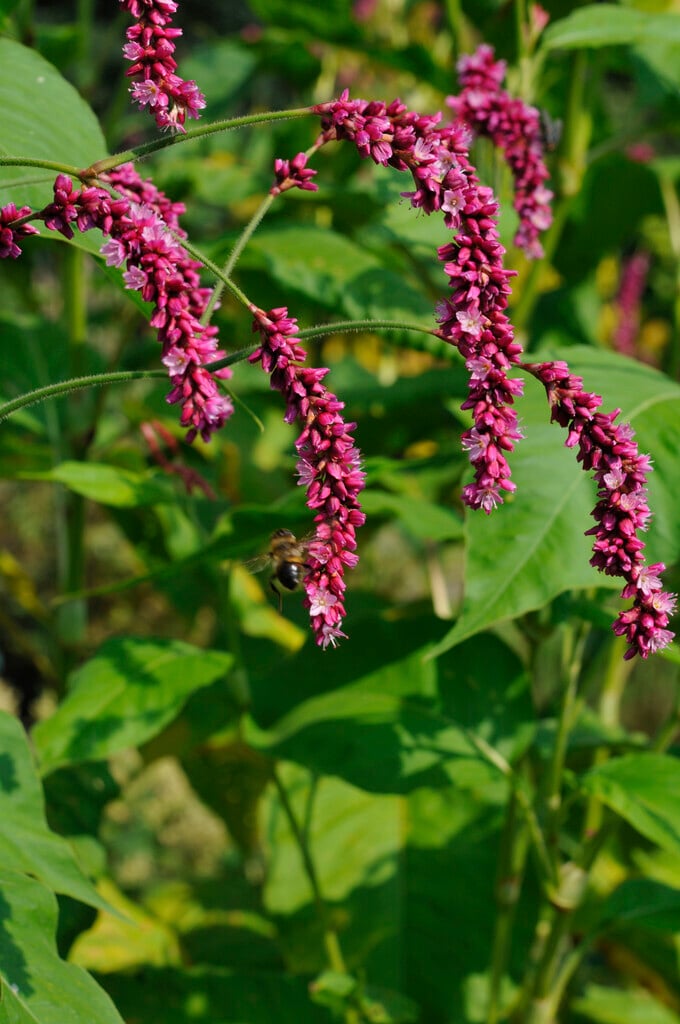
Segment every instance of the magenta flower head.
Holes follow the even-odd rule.
[[[462,90],[459,95],[446,98],[447,105],[453,110],[455,117],[468,126],[474,134],[488,137],[503,153],[513,174],[515,195],[514,204],[520,223],[514,242],[531,258],[541,258],[543,251],[537,236],[551,225],[552,215],[550,204],[553,194],[544,184],[549,175],[544,159],[544,134],[538,110],[511,96],[501,87],[505,76],[505,61],[495,61],[493,48],[483,43],[474,54],[461,57],[458,63],[458,72]]]
[[[633,600],[633,607],[619,615],[612,628],[617,635],[625,636],[629,646],[625,656],[628,660],[638,654],[644,658],[668,645],[674,636],[667,626],[676,604],[676,595],[663,591],[660,575],[666,567],[661,562],[648,567],[642,554],[645,544],[637,534],[646,529],[651,515],[647,501],[646,480],[652,468],[650,457],[639,453],[632,428],[627,424],[614,424],[620,410],[607,414],[597,412],[601,404],[600,396],[583,391],[581,378],[571,374],[565,362],[550,362],[538,364],[526,364],[525,368],[544,384],[551,408],[551,418],[569,431],[565,445],[578,448],[578,458],[584,469],[592,471],[599,488],[598,501],[592,513],[597,525],[586,532],[594,537],[592,565],[606,574],[623,578],[625,582],[621,597]]]
[[[78,218],[77,203],[80,197],[80,192],[74,189],[71,179],[63,174],[58,174],[53,186],[54,201],[41,211],[41,218],[49,229],[54,230],[64,235],[68,239],[73,238],[74,232],[70,224]]]
[[[32,214],[31,207],[23,206],[18,210],[13,202],[0,208],[0,259],[9,258],[17,259],[22,251],[17,242],[18,239],[39,233],[38,229],[29,223],[15,225],[15,222]]]
[[[306,153],[300,152],[290,161],[277,158],[274,165],[275,177],[275,183],[270,190],[271,194],[275,196],[294,187],[308,191],[318,191],[318,186],[311,180],[317,173],[316,169],[306,167],[307,158]]]
[[[205,107],[205,99],[194,81],[184,80],[175,73],[177,66],[173,56],[175,49],[174,39],[182,34],[181,29],[171,27],[172,17],[178,6],[174,0],[118,0],[136,21],[126,32],[128,42],[123,49],[123,55],[132,63],[125,74],[135,79],[130,93],[141,108],[149,107],[159,128],[185,132],[184,124],[187,117],[198,118],[200,110]]]
[[[357,498],[364,486],[365,476],[361,469],[361,458],[352,436],[356,424],[344,422],[341,414],[344,406],[322,383],[329,369],[302,366],[307,354],[299,342],[297,323],[284,307],[265,312],[253,306],[253,330],[259,332],[262,342],[249,358],[250,362],[259,362],[271,378],[271,386],[282,394],[286,402],[285,422],[301,422],[302,430],[296,442],[299,484],[307,488],[307,506],[315,512],[316,535],[309,546],[308,572],[304,580],[305,598],[317,644],[323,648],[337,646],[338,640],[346,636],[341,627],[344,616],[345,569],[354,567],[358,561],[356,550],[356,528],[363,524],[365,518]]]

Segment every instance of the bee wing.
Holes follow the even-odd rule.
[[[242,563],[243,567],[251,574],[258,573],[271,564],[271,559],[268,553],[265,553],[248,560]]]

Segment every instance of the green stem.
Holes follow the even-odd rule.
[[[369,331],[380,329],[413,331],[438,337],[436,330],[424,326],[403,321],[386,320],[358,320],[334,322],[330,324],[324,324],[303,329],[298,332],[298,336],[302,339],[312,339],[334,333]],[[446,345],[442,341],[442,346]]]
[[[221,297],[224,288],[229,286],[230,278],[243,250],[266,214],[275,197],[270,192],[262,202],[251,219],[243,230],[226,263],[220,273],[218,283],[214,289],[201,319],[202,324],[208,324],[214,309]]]
[[[500,852],[496,883],[496,896],[497,912],[495,921],[490,973],[489,1000],[485,1024],[497,1024],[501,1011],[500,1001],[502,980],[506,972],[511,948],[512,929],[520,893],[528,846],[528,830],[519,820],[519,805],[517,794],[513,791],[510,798],[500,845]]]
[[[557,197],[553,207],[553,222],[543,238],[544,258],[533,262],[522,286],[522,295],[512,310],[512,321],[518,331],[525,329],[531,317],[537,300],[545,266],[551,262],[560,240],[575,196],[579,193],[586,167],[586,156],[591,134],[591,123],[586,94],[586,79],[587,57],[583,50],[574,56],[562,142],[559,149],[556,187]],[[540,50],[537,54],[537,68],[543,55]]]
[[[243,250],[261,222],[275,199],[276,195],[270,192],[264,198],[246,226],[242,231],[219,277],[219,283],[215,287],[201,319],[202,324],[207,324],[210,320],[212,313],[229,281]],[[307,150],[307,157],[316,152],[319,146],[315,144]]]
[[[673,742],[680,729],[680,686],[676,683],[676,690],[674,706],[667,720],[659,730],[651,745],[651,749],[656,752],[661,753],[665,752]]]
[[[494,748],[489,745],[486,741],[469,730],[465,730],[466,739],[477,749],[481,756],[503,774],[508,780],[512,788],[514,796],[524,816],[529,834],[543,874],[543,881],[549,889],[556,887],[557,877],[531,800],[525,788],[526,783],[513,769],[507,760]]]
[[[90,375],[50,384],[21,395],[0,405],[0,422],[17,411],[51,398],[64,396],[81,389],[128,382],[139,379],[167,379],[167,371],[163,369],[132,371],[117,371]],[[436,336],[435,332],[423,326],[395,321],[348,321],[316,326],[300,331],[298,337],[311,339],[336,333],[366,330],[407,330]],[[259,346],[255,344],[241,349],[219,360],[206,364],[205,368],[213,372],[246,359]]]
[[[632,661],[625,661],[622,656],[625,650],[625,642],[621,639],[612,637],[609,641],[609,647],[599,702],[599,716],[604,726],[613,728],[619,724],[620,704],[625,686],[633,666]],[[602,826],[603,814],[603,805],[596,797],[590,796],[584,816],[583,837],[586,842],[598,833]],[[597,749],[593,761],[593,767],[603,763],[609,758],[609,750],[605,745]]]
[[[60,593],[76,592],[83,589],[85,567],[85,499],[80,495],[70,492],[58,485],[56,489],[56,504],[58,548],[57,561]],[[64,269],[64,314],[69,336],[70,372],[75,376],[83,372],[87,331],[87,298],[85,256],[83,251],[74,247],[68,247],[65,254]],[[58,608],[56,615],[56,631],[62,646],[63,665],[62,670],[64,676],[69,671],[74,651],[83,643],[87,626],[87,603],[81,599]],[[55,462],[65,457],[83,460],[87,449],[90,423],[81,402],[76,399],[70,402],[67,411],[68,427],[65,452],[63,444],[55,455]]]
[[[78,178],[81,171],[76,166],[48,160],[25,157],[13,157],[0,155],[0,166],[35,167],[66,174]]]
[[[530,61],[527,49],[527,28],[526,5],[525,0],[514,0],[515,26],[515,31],[517,55],[517,63],[519,75],[519,82],[518,95],[527,102],[530,100]]]
[[[543,280],[545,269],[551,262],[557,248],[566,224],[568,214],[572,204],[571,197],[559,199],[553,206],[553,221],[541,240],[544,252],[542,259],[532,261],[522,283],[521,295],[516,303],[512,308],[511,315],[512,322],[517,332],[524,330],[529,322],[540,294],[540,287]]]
[[[659,178],[660,190],[665,209],[671,246],[676,262],[676,285],[674,307],[674,315],[675,337],[674,342],[670,347],[668,371],[670,375],[676,378],[680,375],[680,203],[674,182],[670,176],[662,173]]]
[[[323,898],[314,862],[312,858],[307,836],[298,822],[286,789],[275,767],[272,776],[281,804],[298,847],[312,892],[317,913],[323,929],[324,945],[328,964],[331,970],[347,975],[347,970],[336,930],[331,925],[328,909]],[[345,1024],[359,1024],[358,1013],[349,1006],[345,1012]]]
[[[568,740],[574,721],[577,706],[578,680],[580,675],[586,636],[586,628],[581,626],[579,632],[574,631],[569,627],[565,627],[562,657],[562,697],[551,761],[548,769],[545,801],[546,815],[546,833],[550,853],[554,863],[558,863],[559,831],[562,814],[562,787]]]
[[[467,33],[464,21],[464,17],[461,4],[461,0],[445,0],[445,8],[448,22],[452,38],[452,55],[454,65],[460,54],[466,50]]]
[[[167,135],[149,142],[96,162],[80,173],[83,178],[95,178],[103,173],[130,161],[136,161],[153,153],[169,147],[214,134],[256,124],[261,124],[307,116],[313,113],[310,107],[305,107],[286,110],[263,112],[201,125],[187,129],[183,134]]]
[[[199,262],[216,277],[220,284],[220,294],[225,288],[247,309],[251,309],[253,305],[247,296],[225,273],[220,267],[185,238],[176,238],[177,242],[184,248],[186,252]]]
[[[92,41],[93,31],[94,0],[78,0],[77,7],[77,14],[78,32],[76,44],[76,55],[77,59],[76,70],[79,86],[81,90],[87,89],[91,83],[92,70],[91,62],[88,58],[93,51]]]
[[[57,382],[34,390],[2,404],[0,408],[0,421],[22,409],[50,398],[61,397],[83,388],[102,386],[107,384],[128,382],[137,379],[152,379],[167,378],[167,370],[146,370],[144,371],[120,371],[111,373],[95,374],[65,381]]]

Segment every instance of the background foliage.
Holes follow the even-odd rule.
[[[263,551],[275,527],[306,533],[310,517],[294,481],[293,434],[261,371],[239,362],[232,383],[238,412],[211,444],[187,446],[157,380],[92,389],[23,409],[1,423],[0,648],[2,652],[0,954],[1,1024],[329,1022],[575,1022],[669,1024],[680,1020],[680,844],[677,653],[630,664],[610,629],[620,598],[588,564],[593,486],[576,465],[532,380],[520,408],[525,439],[512,458],[517,497],[490,517],[462,513],[465,367],[425,335],[405,329],[329,335],[312,349],[357,426],[368,475],[360,563],[349,588],[348,642],[324,654],[313,645],[298,598],[287,599],[283,616],[242,562]],[[516,277],[510,316],[532,358],[562,358],[633,425],[642,450],[652,453],[650,560],[676,564],[679,551],[680,404],[678,135],[680,15],[672,3],[546,4],[551,20],[533,55],[517,44],[524,4],[381,0],[373,4],[270,0],[214,4],[195,1],[180,6],[182,73],[199,81],[210,120],[328,100],[343,90],[433,113],[455,89],[455,58],[485,39],[510,63],[510,87],[565,123],[551,162],[556,212],[543,260],[531,266],[510,244],[515,228],[507,173],[483,144],[474,152],[481,176],[502,198],[501,230]],[[317,155],[319,194],[291,192],[275,203],[238,264],[238,284],[263,309],[286,304],[303,325],[383,317],[429,328],[445,283],[435,249],[447,239],[443,226],[400,203],[401,179],[337,145]],[[120,52],[126,24],[113,3],[46,4],[0,0],[0,82],[4,154],[86,164],[151,137],[151,122],[130,108]],[[141,302],[99,258],[92,231],[66,244],[43,231],[0,278],[0,391],[4,401],[68,376],[157,366],[158,349]],[[312,117],[170,145],[139,167],[185,205],[188,237],[219,264],[271,184],[272,162],[310,146],[319,127]],[[620,282],[635,252],[649,260],[631,350],[619,352]],[[2,166],[0,202],[47,204],[54,175]],[[205,482],[191,493],[156,461],[140,428],[161,425],[168,459]],[[229,350],[251,343],[249,317],[227,300],[216,317]]]

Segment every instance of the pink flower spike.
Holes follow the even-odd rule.
[[[495,61],[493,48],[482,44],[474,54],[463,56],[458,63],[458,72],[462,90],[458,96],[449,96],[446,101],[460,123],[468,126],[475,135],[488,137],[503,153],[513,175],[515,193],[514,206],[521,221],[514,241],[530,259],[541,258],[543,251],[537,235],[549,227],[552,221],[551,202],[553,194],[544,184],[549,175],[544,159],[544,133],[539,112],[519,99],[511,97],[501,86],[505,76],[506,65],[504,61]]]
[[[136,23],[127,30],[127,42],[123,48],[123,56],[132,63],[126,74],[136,80],[130,91],[133,98],[142,109],[148,107],[154,117],[158,127],[184,133],[185,118],[199,118],[199,111],[206,106],[205,98],[194,81],[184,80],[175,73],[177,65],[174,59],[175,41],[182,31],[171,27],[172,15],[176,12],[177,4],[168,0],[119,0],[121,6],[131,14]]]
[[[637,534],[646,528],[650,516],[645,485],[651,466],[649,457],[639,453],[629,424],[615,425],[619,410],[604,415],[598,411],[602,401],[599,396],[584,391],[581,378],[571,375],[565,362],[548,362],[537,364],[524,364],[525,368],[544,384],[551,409],[551,417],[568,431],[567,445],[578,446],[577,458],[584,470],[591,470],[598,485],[598,501],[592,513],[597,525],[585,532],[594,538],[591,564],[607,575],[620,577],[626,582],[620,595],[624,599],[633,599],[633,606],[619,615],[612,627],[615,633],[625,637],[629,645],[624,658],[629,659],[638,654],[644,658],[668,645],[674,636],[667,626],[676,604],[676,595],[662,591],[661,573],[666,569],[663,563],[645,564],[643,552],[645,546]]]
[[[259,363],[270,376],[272,388],[281,392],[286,402],[285,421],[301,423],[302,430],[296,442],[298,482],[307,489],[307,506],[313,510],[316,533],[308,548],[308,572],[303,582],[306,594],[303,605],[308,608],[316,643],[324,649],[337,646],[338,640],[345,637],[339,625],[346,613],[343,601],[345,588],[344,570],[356,566],[356,530],[364,521],[358,498],[366,478],[361,468],[360,455],[352,437],[355,424],[347,423],[342,418],[343,404],[325,387],[323,380],[329,370],[323,368],[312,368],[301,365],[307,356],[297,337],[297,323],[283,306],[266,312],[252,307],[254,317],[253,330],[258,332],[261,340],[258,349],[248,358],[251,363]]]
[[[234,412],[231,400],[219,389],[218,380],[230,377],[232,371],[227,367],[212,375],[202,365],[224,358],[225,354],[217,345],[216,328],[200,322],[212,292],[201,286],[199,274],[201,265],[188,256],[178,240],[185,236],[177,218],[184,210],[183,204],[173,203],[148,180],[142,181],[132,164],[120,166],[106,175],[106,180],[119,195],[112,195],[107,189],[86,187],[77,192],[68,176],[58,175],[54,187],[55,201],[38,214],[48,226],[71,238],[73,222],[81,232],[97,226],[107,238],[101,250],[109,266],[125,266],[123,278],[128,288],[140,291],[142,298],[153,306],[150,324],[157,329],[162,348],[162,361],[168,368],[173,387],[166,399],[171,403],[181,403],[181,423],[188,428],[187,440],[192,441],[198,433],[207,442]],[[4,238],[0,216],[0,242]]]

